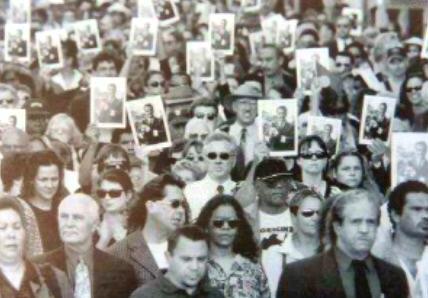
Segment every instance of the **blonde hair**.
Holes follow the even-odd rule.
[[[71,145],[74,147],[80,147],[82,144],[83,140],[83,136],[79,129],[78,128],[73,118],[72,118],[68,115],[64,113],[58,113],[60,114],[55,114],[49,121],[45,134],[47,137],[52,138],[52,132],[53,128],[57,123],[62,122],[60,123],[65,123],[71,128],[71,132],[72,132],[70,144],[67,145]]]

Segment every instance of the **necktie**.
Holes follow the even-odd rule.
[[[80,259],[75,269],[75,279],[74,298],[91,298],[91,288],[89,270],[88,266],[84,263],[83,259]]]
[[[371,295],[369,286],[366,274],[366,266],[364,262],[365,261],[353,260],[352,265],[354,269],[354,273],[355,293],[355,297],[358,298],[369,298],[373,297]]]
[[[220,194],[220,195],[224,193],[224,187],[222,185],[218,185],[217,190],[218,194]]]
[[[242,128],[241,132],[240,141],[240,147],[244,150],[245,150],[246,136],[247,130],[246,128]]]

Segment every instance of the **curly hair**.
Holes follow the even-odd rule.
[[[221,206],[230,206],[234,209],[239,221],[236,237],[234,241],[232,251],[245,257],[254,262],[257,262],[258,254],[258,247],[255,241],[253,231],[245,216],[244,210],[239,203],[233,196],[225,195],[216,195],[208,201],[202,210],[195,224],[208,231],[209,224],[215,210],[216,210]]]

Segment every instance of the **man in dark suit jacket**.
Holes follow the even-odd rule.
[[[229,49],[231,45],[231,38],[230,34],[227,30],[227,20],[223,18],[221,25],[221,27],[214,31],[213,34],[213,48],[216,49]]]
[[[96,249],[93,245],[93,234],[97,229],[99,218],[99,207],[94,199],[87,195],[83,194],[72,194],[65,198],[60,204],[58,208],[58,220],[61,239],[65,246],[36,258],[36,262],[43,263],[47,263],[63,271],[67,275],[71,285],[73,286],[75,297],[114,298],[128,297],[137,288],[137,280],[132,266],[120,259]]]
[[[121,123],[124,117],[123,108],[124,102],[123,104],[122,100],[116,97],[116,85],[110,83],[108,86],[109,93],[105,101],[106,105],[105,109],[100,111],[98,121],[104,123]]]
[[[154,115],[154,108],[152,104],[146,104],[143,109],[144,109],[144,117],[140,124],[139,135],[141,139],[143,144],[155,144],[167,141],[166,134],[163,121],[161,118],[156,118]]]
[[[284,106],[279,106],[277,109],[277,114],[272,124],[273,134],[270,136],[269,143],[272,149],[277,151],[292,150],[294,149],[294,128],[293,124],[289,123],[287,120],[287,108]]]
[[[319,255],[290,264],[285,267],[279,282],[277,297],[308,298],[345,298],[349,297],[364,298],[376,297],[395,298],[401,298],[408,297],[408,288],[404,271],[398,267],[372,256],[370,252],[375,239],[380,217],[380,204],[377,197],[362,189],[345,191],[334,198],[326,214],[325,227],[326,239],[331,243],[325,243],[327,247],[332,246],[329,250]]]
[[[42,62],[46,64],[50,64],[59,63],[59,57],[58,50],[52,43],[51,37],[49,36],[46,43],[42,45],[41,46],[42,58]]]
[[[136,47],[139,49],[152,49],[154,40],[154,38],[150,31],[150,24],[146,23],[144,27],[141,31],[142,32],[137,33],[135,39]]]

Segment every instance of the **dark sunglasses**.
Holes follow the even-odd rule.
[[[231,158],[231,154],[225,152],[219,153],[213,152],[209,152],[207,155],[208,159],[212,160],[216,160],[218,157],[222,160],[226,161],[230,159]]]
[[[165,85],[165,83],[163,82],[156,82],[158,81],[150,83],[150,86],[155,88],[160,86],[164,87]]]
[[[413,91],[418,91],[422,90],[422,86],[418,86],[416,87],[410,87],[406,88],[406,92],[411,93]]]
[[[285,187],[287,184],[286,180],[283,178],[272,178],[270,179],[262,180],[268,188],[274,188]]]
[[[107,194],[108,194],[110,198],[117,198],[121,196],[123,192],[123,190],[110,190],[108,191],[100,189],[96,191],[97,196],[100,198],[105,198]]]
[[[343,63],[337,62],[336,65],[338,67],[344,66],[345,67],[350,67],[351,65],[347,63]]]
[[[215,115],[211,114],[196,114],[196,118],[201,119],[206,118],[211,121],[215,119]]]
[[[300,157],[304,159],[312,159],[314,157],[317,159],[327,158],[328,156],[328,154],[324,152],[320,152],[316,153],[312,153],[300,154]]]
[[[320,212],[319,211],[311,210],[305,210],[301,212],[301,215],[304,217],[309,218],[315,215],[316,213],[316,215],[320,215]]]
[[[203,162],[204,161],[204,157],[202,156],[195,157],[191,156],[188,156],[187,155],[186,160],[193,161],[199,161]]]
[[[240,222],[239,220],[214,220],[212,223],[214,227],[220,229],[220,228],[224,228],[226,223],[229,227],[229,228],[233,229],[237,228]]]

